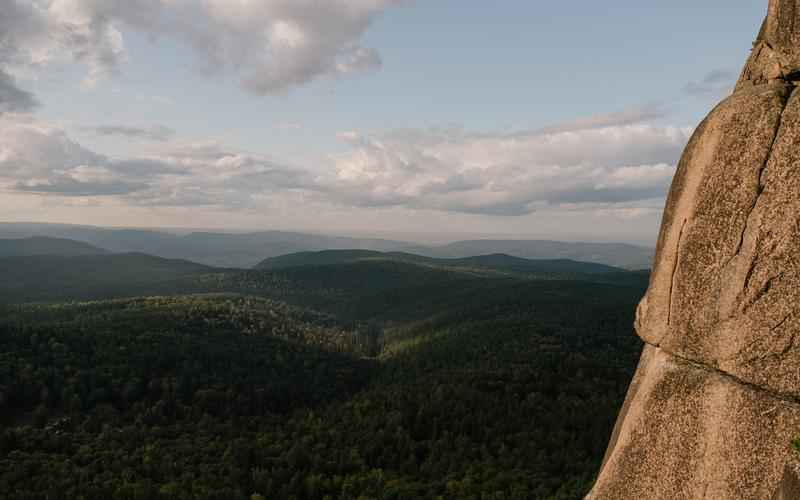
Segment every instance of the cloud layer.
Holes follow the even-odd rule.
[[[132,139],[148,140],[164,142],[175,136],[175,131],[167,127],[161,126],[155,126],[147,128],[125,126],[119,125],[102,125],[89,129],[99,136],[117,136]]]
[[[125,195],[148,188],[150,182],[156,181],[161,175],[172,172],[168,165],[141,160],[117,161],[91,151],[71,139],[60,128],[23,116],[8,115],[0,119],[0,180],[4,180],[7,187],[18,191],[67,196],[90,196]]]
[[[258,95],[281,93],[321,77],[345,75],[378,68],[382,62],[376,50],[362,45],[361,37],[377,16],[401,0],[199,0],[0,0],[0,70],[10,72],[60,61],[79,61],[88,67],[87,84],[118,71],[126,56],[125,32],[131,30],[144,34],[154,42],[177,41],[190,49],[195,55],[198,68],[206,74],[232,74],[239,78],[243,87]],[[31,103],[4,73],[0,73],[0,98],[12,103],[4,106],[10,110],[23,110]]]
[[[60,128],[24,116],[8,115],[0,119],[0,184],[11,191],[68,197],[120,196],[131,205],[166,206],[204,205],[231,208],[247,206],[258,196],[279,191],[313,187],[313,179],[305,171],[281,166],[266,158],[227,150],[216,144],[169,144],[164,150],[136,158],[124,159],[110,158],[87,149],[73,140]]]
[[[354,151],[336,160],[336,176],[324,187],[330,197],[355,206],[392,206],[494,215],[517,216],[544,209],[590,206],[597,207],[663,198],[674,172],[674,166],[691,133],[691,129],[655,126],[642,123],[629,123],[629,114],[618,114],[620,125],[605,117],[585,120],[573,127],[559,126],[547,131],[520,132],[506,135],[474,134],[458,130],[419,130],[401,131],[374,136],[364,136],[354,133],[339,136],[353,146]]]
[[[117,196],[127,204],[153,207],[212,206],[232,210],[257,207],[267,199],[301,197],[331,206],[354,207],[387,207],[496,216],[522,216],[541,210],[598,210],[623,209],[629,214],[663,200],[679,156],[692,129],[649,125],[650,113],[625,112],[584,119],[546,129],[505,134],[472,133],[457,129],[403,130],[377,134],[343,133],[339,136],[351,149],[312,171],[264,156],[233,150],[216,143],[187,143],[165,139],[160,147],[136,158],[118,159],[96,153],[75,142],[60,128],[20,115],[0,116],[0,184],[14,191],[66,197]],[[150,133],[145,129],[107,127],[104,132],[136,136]]]

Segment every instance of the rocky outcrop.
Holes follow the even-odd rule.
[[[775,397],[726,374],[669,354],[661,349],[647,345],[611,443],[603,471],[589,499],[699,499],[718,500],[771,499],[779,489],[791,456],[790,441],[800,428],[800,409],[795,402]]]
[[[722,500],[794,498],[798,486],[790,441],[800,433],[800,92],[795,89],[800,77],[800,0],[771,0],[767,17],[734,93],[714,109],[694,134],[679,165],[666,206],[650,287],[637,312],[636,329],[647,345],[612,438],[597,482],[589,498],[593,500],[658,499],[707,499]]]
[[[796,0],[770,0],[766,19],[755,42],[753,51],[743,71],[737,86],[737,90],[750,86],[763,84],[780,79],[785,80],[796,79],[798,70],[800,70],[800,53],[797,49],[800,44],[800,9]]]

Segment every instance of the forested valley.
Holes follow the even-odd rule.
[[[27,264],[28,280],[14,259],[0,259],[9,279],[0,288],[0,492],[12,499],[273,499],[277,500],[456,499],[579,499],[589,490],[642,347],[632,331],[634,307],[646,287],[647,274],[610,269],[595,273],[585,267],[530,268],[505,259],[447,264],[389,256],[315,260],[250,270],[216,269],[135,255],[82,257],[71,265]],[[104,279],[78,269],[102,269]]]

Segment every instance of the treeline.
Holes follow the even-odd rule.
[[[364,294],[348,292],[343,310],[358,312],[345,317],[315,312],[267,299],[232,296],[153,298],[78,304],[5,307],[0,314],[0,490],[13,499],[267,499],[274,500],[455,499],[577,499],[587,492],[597,468],[640,349],[630,325],[640,289],[572,283],[486,283],[446,289],[435,281],[412,288],[402,290],[386,288],[358,307]],[[392,319],[402,313],[418,321],[399,323]],[[382,348],[381,360],[368,358]]]
[[[360,352],[353,333],[325,325],[330,319],[261,299],[215,299],[187,297],[183,298],[155,298],[70,305],[6,307],[0,330],[0,419],[12,424],[15,418],[32,418],[33,424],[43,424],[52,416],[104,412],[97,420],[112,425],[142,421],[149,425],[208,415],[222,417],[282,413],[294,408],[312,406],[359,389],[372,363],[339,352]]]

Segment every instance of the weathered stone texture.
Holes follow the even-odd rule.
[[[716,108],[694,134],[679,165],[667,203],[649,291],[639,308],[637,316],[637,330],[642,338],[653,345],[671,344],[702,358],[708,332],[719,320],[717,310],[720,290],[723,285],[722,269],[736,253],[751,209],[759,194],[759,178],[773,145],[790,88],[786,85],[776,84],[756,87],[734,94]]]
[[[754,46],[753,52],[746,64],[736,88],[738,90],[755,85],[759,85],[780,79],[785,80],[796,80],[800,75],[797,74],[800,69],[800,3],[796,0],[770,0],[769,4],[768,13]]]
[[[786,467],[780,484],[778,489],[775,493],[771,500],[795,500],[800,499],[800,460],[796,459],[790,462]]]
[[[650,286],[637,311],[636,329],[647,345],[617,423],[597,482],[589,497],[593,500],[688,499],[729,500],[800,500],[800,467],[790,442],[800,434],[800,90],[800,0],[770,0],[768,16],[734,93],[715,108],[694,134],[680,162],[666,205]]]
[[[637,313],[637,331],[645,341],[679,356],[705,364],[772,391],[800,398],[800,354],[795,337],[800,325],[800,315],[795,316],[800,297],[800,94],[784,84],[767,84],[734,94],[717,108],[697,131],[679,166],[668,202],[650,288]]]
[[[783,478],[792,439],[800,428],[800,411],[795,403],[776,398],[757,389],[742,384],[723,374],[672,356],[653,346],[646,346],[614,437],[611,442],[602,473],[589,499],[706,500],[771,499]]]

